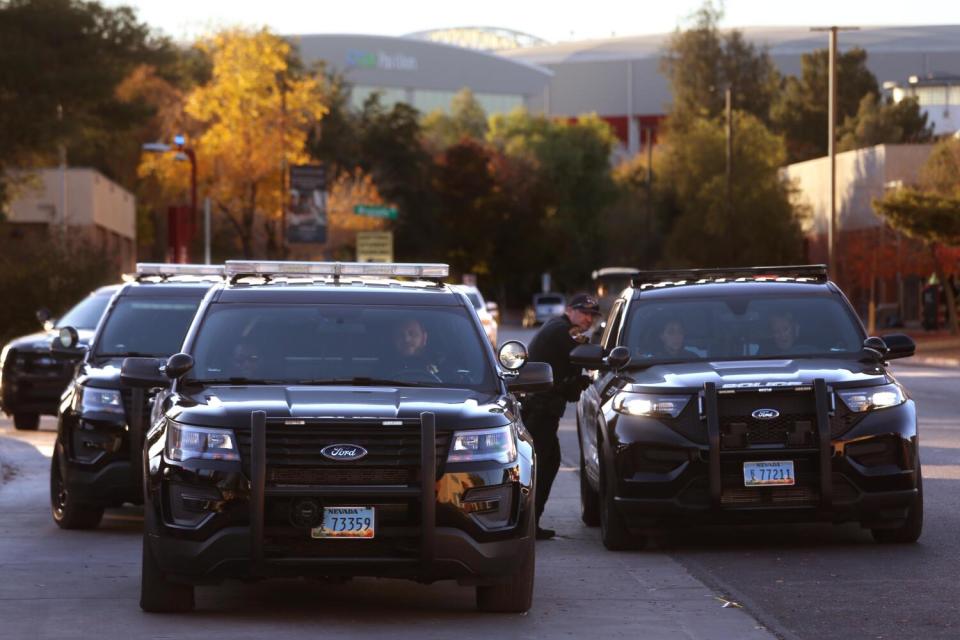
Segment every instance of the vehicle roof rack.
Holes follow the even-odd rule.
[[[225,273],[223,265],[166,263],[136,263],[136,271],[132,274],[123,274],[123,280],[129,282],[141,282],[153,279],[164,281],[174,278],[191,279],[222,279]]]
[[[642,290],[646,288],[727,282],[781,282],[824,283],[828,281],[827,265],[800,265],[798,266],[778,266],[731,268],[687,269],[642,271],[632,278],[632,285]]]
[[[430,263],[353,262],[268,261],[228,260],[225,264],[225,274],[233,284],[244,277],[259,277],[268,281],[280,278],[312,278],[328,277],[337,282],[343,277],[356,278],[407,278],[430,281],[440,284],[449,274],[448,264]]]

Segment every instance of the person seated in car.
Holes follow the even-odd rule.
[[[659,347],[654,356],[659,359],[681,360],[699,358],[699,354],[685,346],[685,328],[680,320],[673,318],[667,320],[663,325],[658,335],[660,342]]]
[[[259,346],[252,342],[239,342],[234,347],[231,353],[230,364],[231,362],[230,373],[232,377],[238,377],[254,379],[261,374],[262,360]]]
[[[763,351],[768,353],[782,355],[797,353],[809,353],[817,351],[814,347],[798,342],[800,328],[793,314],[789,311],[773,312],[768,319],[770,338],[770,343]]]
[[[432,354],[430,354],[427,348],[429,336],[426,330],[416,318],[411,317],[404,320],[393,329],[393,344],[398,356],[399,371],[409,371],[424,372],[435,377],[439,372],[439,368]]]

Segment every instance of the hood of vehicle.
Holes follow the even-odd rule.
[[[674,363],[653,366],[643,370],[630,370],[625,374],[637,387],[647,387],[695,389],[703,387],[705,383],[712,382],[719,388],[751,387],[808,384],[819,378],[832,385],[882,384],[890,379],[882,366],[849,360],[825,359],[794,359]]]
[[[52,340],[59,335],[59,330],[54,329],[49,331],[43,331],[19,337],[12,340],[6,347],[12,350],[44,352],[49,351]],[[80,343],[88,346],[94,335],[94,330],[78,329]]]
[[[266,412],[268,418],[299,418],[322,417],[330,418],[417,419],[423,411],[435,413],[437,428],[445,430],[502,426],[510,423],[514,418],[511,414],[510,405],[503,396],[463,389],[335,386],[316,387],[306,386],[212,386],[195,393],[181,396],[169,415],[179,422],[196,425],[241,428],[249,425],[251,412],[261,410]]]
[[[123,358],[110,358],[112,359],[99,360],[95,363],[84,362],[80,369],[78,381],[81,385],[102,388],[116,389],[121,387],[120,380],[120,374]]]

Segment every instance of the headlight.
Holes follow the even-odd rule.
[[[494,461],[506,464],[514,462],[517,458],[517,449],[515,429],[512,425],[497,428],[455,432],[448,458],[448,462],[463,462]]]
[[[166,444],[166,456],[172,460],[179,461],[194,459],[219,460],[240,460],[233,431],[228,429],[220,429],[183,425],[170,421],[168,425]]]
[[[672,395],[660,396],[656,395],[627,392],[620,392],[613,398],[613,409],[619,413],[638,416],[665,417],[677,418],[691,400],[690,396]]]
[[[120,391],[115,389],[104,389],[92,387],[79,387],[80,413],[111,413],[120,415],[124,415],[124,410]]]
[[[900,405],[906,401],[906,397],[901,387],[897,383],[867,388],[843,390],[838,390],[837,394],[852,412],[863,412]]]

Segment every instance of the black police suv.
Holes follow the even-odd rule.
[[[923,518],[922,482],[915,404],[887,367],[887,360],[913,355],[916,346],[908,336],[869,337],[844,295],[828,278],[824,266],[640,273],[615,302],[600,345],[579,346],[572,355],[574,361],[596,371],[595,380],[576,407],[581,456],[581,496],[583,521],[600,527],[604,545],[613,550],[639,545],[650,532],[693,523],[814,521],[859,522],[880,542],[913,542],[920,536]]]
[[[56,415],[60,397],[73,375],[74,369],[79,360],[76,355],[51,353],[51,343],[62,327],[70,326],[75,327],[81,344],[88,344],[93,335],[96,326],[112,295],[119,289],[121,285],[107,285],[92,292],[68,311],[58,320],[52,320],[38,312],[38,317],[44,321],[44,331],[17,338],[5,345],[0,353],[0,406],[7,415],[12,415],[15,428],[19,430],[35,430],[39,427],[40,415]]]
[[[530,436],[523,427],[515,392],[542,390],[553,381],[549,365],[525,362],[526,350],[516,341],[504,344],[497,359],[465,294],[443,284],[447,265],[259,262],[227,261],[227,281],[207,293],[180,353],[168,359],[127,359],[122,377],[149,387],[169,377],[173,384],[155,398],[155,416],[145,443],[145,507],[141,607],[148,611],[190,610],[194,604],[194,585],[236,579],[294,576],[337,579],[356,576],[398,577],[427,582],[450,579],[475,587],[480,610],[525,612],[531,604],[534,575],[534,455]]]
[[[147,398],[150,391],[124,384],[120,374],[123,359],[130,356],[166,357],[179,350],[202,297],[210,287],[219,267],[200,265],[170,265],[141,263],[137,265],[135,280],[123,286],[113,297],[88,347],[77,344],[78,332],[71,326],[63,327],[52,348],[55,353],[82,354],[82,360],[61,398],[58,416],[58,432],[51,464],[50,487],[52,516],[61,529],[92,528],[99,524],[105,507],[142,502],[141,462],[143,437],[149,409]]]

